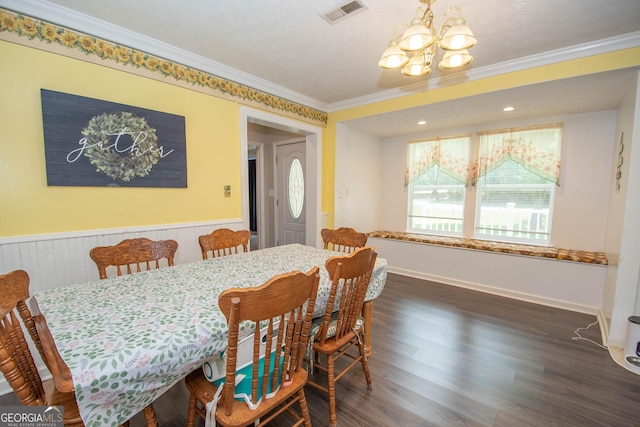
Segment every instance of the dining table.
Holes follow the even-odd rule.
[[[218,295],[227,288],[258,286],[276,275],[297,270],[306,272],[315,266],[320,266],[320,282],[313,317],[323,316],[330,290],[330,280],[325,265],[327,260],[342,253],[299,244],[290,244],[119,276],[35,292],[30,301],[37,327],[46,355],[46,362],[59,391],[74,391],[83,420],[88,427],[118,426],[140,412],[194,369],[199,369],[206,360],[224,350],[227,344],[227,321],[218,306]],[[371,347],[371,316],[372,302],[383,290],[387,275],[387,261],[379,256],[376,261],[365,300],[365,339],[370,355]]]

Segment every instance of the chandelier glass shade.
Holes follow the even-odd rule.
[[[438,65],[442,69],[451,69],[465,66],[471,62],[473,58],[467,51],[476,44],[476,40],[461,13],[460,9],[456,6],[450,7],[445,13],[438,29],[436,32],[431,5],[437,0],[418,0],[427,7],[419,7],[414,18],[409,25],[402,25],[396,28],[388,47],[383,53],[378,63],[381,68],[390,69],[401,68],[402,74],[409,76],[423,76],[431,73],[431,64],[438,48],[445,52]]]

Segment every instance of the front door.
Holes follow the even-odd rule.
[[[306,202],[305,198],[306,156],[306,141],[295,143],[277,145],[276,152],[277,186],[277,226],[278,230],[276,246],[294,243],[306,244]]]

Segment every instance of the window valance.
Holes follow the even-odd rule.
[[[479,179],[508,160],[518,163],[530,172],[559,186],[559,179],[561,164],[561,153],[562,123],[552,124],[478,132],[479,139],[476,148],[476,153],[472,171],[472,183],[475,185]]]
[[[405,186],[419,178],[424,173],[434,166],[438,165],[440,172],[444,173],[457,181],[466,185],[468,181],[468,172],[470,144],[470,134],[464,134],[455,136],[412,141],[408,142],[406,169],[405,176]]]

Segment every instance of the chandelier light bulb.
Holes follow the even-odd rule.
[[[461,50],[459,51],[447,51],[444,56],[442,60],[440,61],[439,66],[442,69],[449,69],[461,67],[466,65],[470,63],[473,58],[467,50]]]
[[[401,50],[408,51],[412,51],[421,50],[431,45],[435,41],[430,31],[423,23],[420,22],[413,25],[407,29],[398,45]]]
[[[468,49],[472,47],[476,44],[476,40],[469,27],[465,24],[463,20],[459,20],[456,25],[450,28],[443,36],[440,45],[443,49],[452,50]]]
[[[420,63],[413,63],[409,62],[401,71],[403,75],[414,77],[417,76],[423,76],[428,74],[432,71],[430,67],[426,67]]]
[[[430,65],[431,63],[431,51],[422,51],[415,54],[403,68],[401,71],[403,75],[410,76],[423,76],[429,74],[431,71]]]
[[[462,65],[462,59],[460,55],[455,54],[455,55],[450,56],[449,61],[447,65],[452,68],[458,67]]]
[[[397,68],[405,65],[409,60],[405,52],[398,47],[396,42],[391,42],[388,48],[384,52],[381,58],[377,64],[382,68],[389,68],[387,69]]]
[[[450,40],[449,46],[451,50],[456,50],[463,49],[465,44],[465,40],[464,36],[460,35],[456,35],[452,37],[451,38],[451,42]]]

